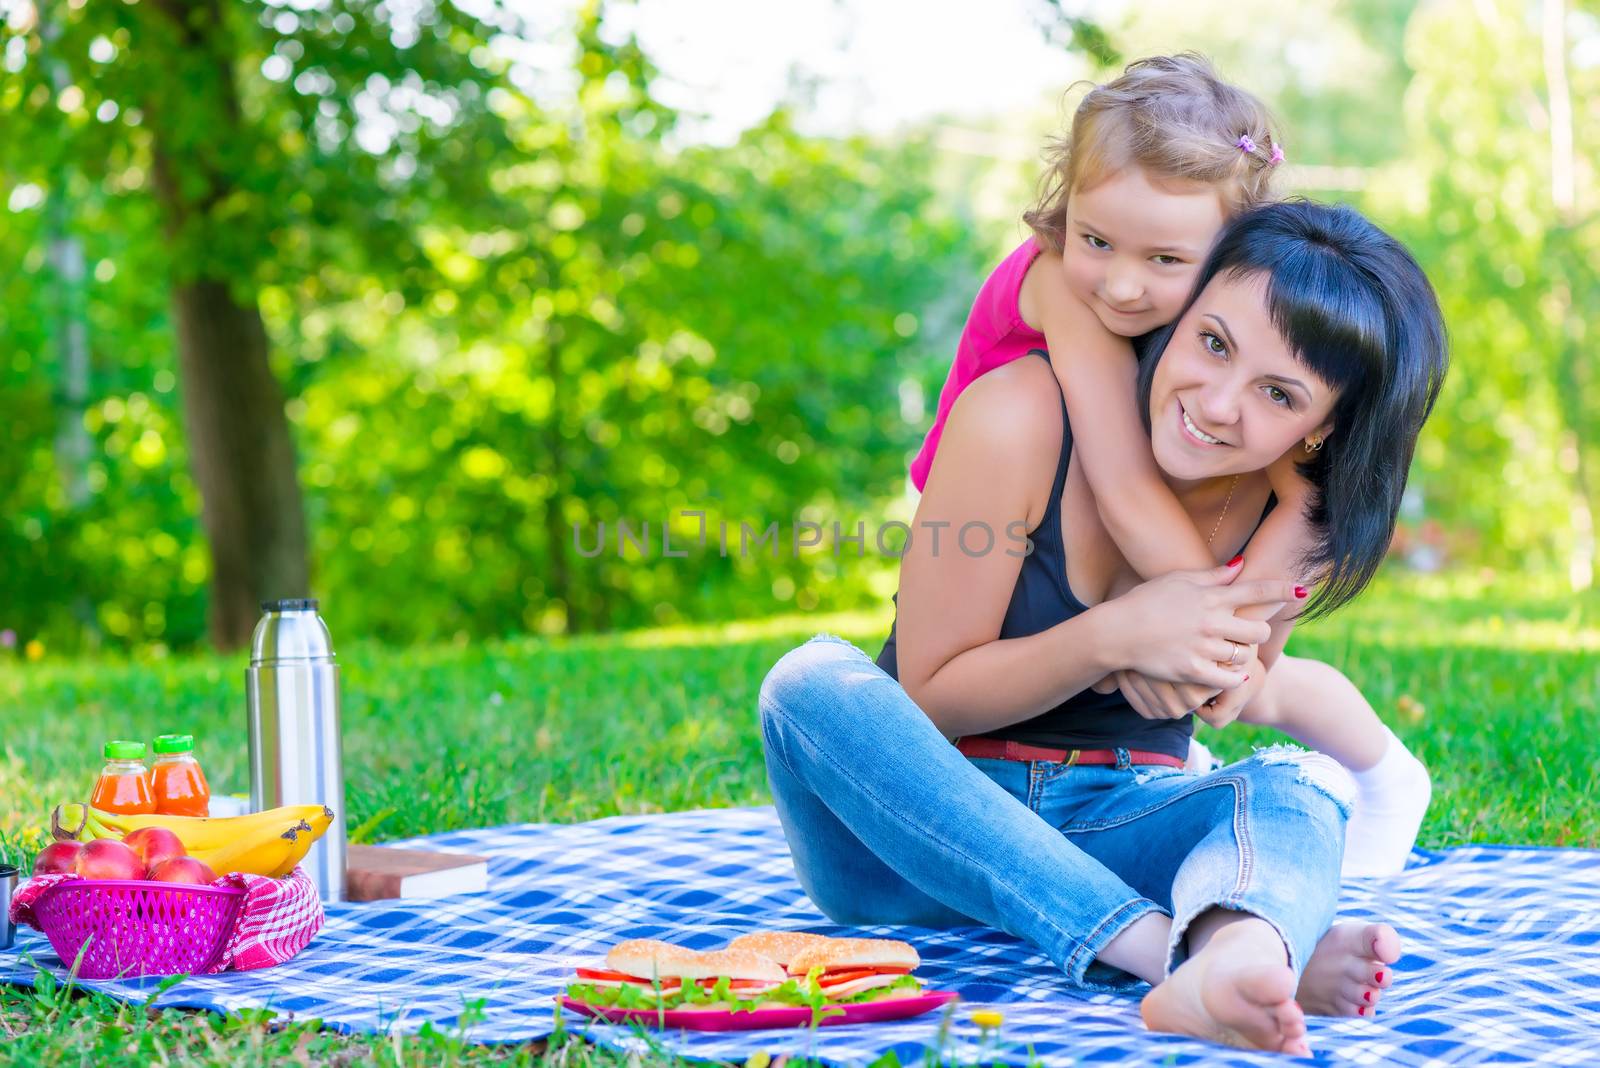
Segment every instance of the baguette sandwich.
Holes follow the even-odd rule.
[[[811,1007],[815,1012],[853,1003],[919,996],[922,982],[909,973],[921,963],[914,949],[904,942],[882,939],[835,939],[789,932],[766,932],[742,937],[725,949],[703,953],[649,938],[622,942],[607,954],[604,968],[578,968],[576,980],[568,986],[565,997],[593,1008],[734,1012],[783,1007]]]

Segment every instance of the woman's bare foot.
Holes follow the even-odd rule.
[[[1309,1055],[1304,1014],[1294,1000],[1295,976],[1287,963],[1283,943],[1273,928],[1259,918],[1247,917],[1221,927],[1200,950],[1145,996],[1141,1004],[1142,1018],[1151,1031],[1185,1034],[1237,1047]]]
[[[1383,992],[1394,980],[1393,964],[1401,957],[1401,941],[1396,931],[1386,923],[1353,923],[1334,924],[1319,942],[1301,977],[1296,997],[1306,1013],[1325,1016],[1372,1016]]]

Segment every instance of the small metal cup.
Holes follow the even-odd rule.
[[[15,935],[15,928],[10,919],[10,908],[18,877],[18,868],[7,865],[0,865],[0,949],[10,949],[14,945]]]

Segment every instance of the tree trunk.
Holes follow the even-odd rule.
[[[218,648],[235,649],[249,642],[263,599],[309,596],[307,546],[302,500],[281,388],[269,366],[267,337],[258,308],[239,303],[225,282],[209,279],[176,282],[173,291],[173,318],[176,326],[186,432],[193,470],[202,500],[202,517],[213,563],[210,632]]]
[[[155,6],[166,27],[186,92],[152,95],[145,102],[152,139],[152,178],[165,229],[179,251],[170,285],[187,441],[213,567],[209,625],[213,644],[226,651],[248,644],[263,600],[307,596],[309,580],[304,513],[282,390],[270,368],[266,331],[251,288],[232,285],[229,280],[251,278],[253,265],[240,259],[222,264],[193,252],[207,249],[212,228],[234,225],[213,216],[237,188],[236,162],[248,147],[233,68],[238,43],[229,38],[224,0],[161,0]],[[209,152],[192,135],[200,129],[217,142]]]

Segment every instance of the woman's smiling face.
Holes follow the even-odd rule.
[[[1221,274],[1212,279],[1177,325],[1155,369],[1149,396],[1153,451],[1160,468],[1173,479],[1190,481],[1264,470],[1291,449],[1302,448],[1305,439],[1326,436],[1337,391],[1314,376],[1289,348],[1269,316],[1264,276]]]

